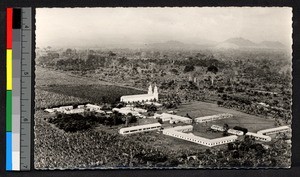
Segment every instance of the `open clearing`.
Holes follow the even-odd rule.
[[[116,85],[106,82],[90,78],[83,77],[77,76],[70,74],[51,70],[39,67],[37,67],[35,72],[36,74],[36,95],[40,95],[44,91],[48,92],[52,92],[56,94],[64,95],[70,97],[74,97],[79,98],[86,101],[89,101],[93,103],[101,103],[105,102],[110,103],[120,99],[121,96],[126,95],[138,94],[147,93],[141,90],[129,87],[122,86]]]
[[[233,118],[220,120],[207,123],[206,127],[210,127],[213,124],[219,125],[223,126],[226,122],[230,127],[239,126],[244,127],[251,131],[255,132],[262,129],[273,128],[274,126],[274,120],[260,117],[253,115],[251,115],[234,110],[225,108],[224,107],[220,107],[216,104],[209,103],[203,102],[190,102],[192,103],[182,105],[176,110],[178,115],[186,116],[187,112],[193,118],[212,115],[223,113],[229,113],[233,115],[234,116]],[[202,124],[198,124],[200,130],[204,128]]]

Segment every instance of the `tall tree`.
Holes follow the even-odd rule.
[[[215,77],[218,72],[218,68],[216,66],[212,65],[208,67],[207,66],[207,71],[206,72],[209,76],[211,81],[211,85],[214,85],[214,81]]]

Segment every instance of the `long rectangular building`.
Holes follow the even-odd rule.
[[[59,107],[61,110],[72,110],[73,108],[73,106],[63,106]]]
[[[145,112],[144,109],[138,109],[140,108],[134,109],[133,109],[125,107],[126,108],[113,108],[112,111],[115,111],[120,113],[126,115],[130,113],[135,116],[142,118],[143,118],[147,117],[139,113],[141,112],[141,113]]]
[[[244,132],[239,130],[232,129],[228,129],[227,132],[227,133],[240,136],[244,135]]]
[[[78,109],[64,110],[63,113],[68,114],[77,114],[85,112],[84,111],[84,109],[82,109],[76,108]]]
[[[212,130],[224,132],[225,130],[222,126],[214,125],[213,125],[210,127]]]
[[[159,123],[156,123],[152,124],[148,124],[135,126],[123,128],[122,127],[119,131],[119,133],[124,135],[126,134],[130,134],[144,132],[151,131],[160,130],[161,128],[161,124]]]
[[[195,134],[189,133],[185,133],[181,132],[171,129],[165,129],[167,130],[163,130],[163,134],[177,138],[192,142],[206,146],[211,147],[219,145],[225,144],[236,141],[236,140],[238,137],[239,136],[233,135],[224,137],[213,139],[209,139],[198,136],[193,135]]]
[[[222,119],[232,118],[233,116],[232,114],[226,113],[222,113],[224,114],[219,114],[215,115],[207,116],[195,118],[195,122],[200,123],[208,122]]]
[[[275,134],[277,133],[290,131],[292,129],[288,126],[279,126],[281,127],[272,128],[258,131],[257,134],[268,135]]]
[[[254,137],[256,141],[257,140],[267,142],[271,141],[271,137],[265,135],[249,132],[247,132],[246,135]]]
[[[163,120],[161,121],[170,121],[171,123],[176,122],[174,123],[179,122],[188,123],[188,124],[192,123],[192,119],[190,119],[190,118],[177,115],[167,113],[163,113],[161,114],[157,114],[156,113],[155,118],[159,118]]]
[[[99,110],[102,108],[100,106],[91,104],[86,104],[86,108],[90,111],[94,111]]]
[[[187,125],[185,126],[178,126],[170,128],[170,129],[181,132],[188,132],[193,130],[193,126],[191,125]]]

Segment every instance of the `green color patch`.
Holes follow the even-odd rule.
[[[6,130],[7,132],[11,132],[12,130],[12,92],[13,91],[10,90],[6,91]]]

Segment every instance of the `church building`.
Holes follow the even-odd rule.
[[[130,95],[122,96],[120,100],[122,102],[128,103],[137,102],[145,102],[149,101],[154,100],[158,101],[158,89],[156,85],[154,86],[154,90],[152,90],[152,86],[151,83],[148,89],[148,93],[146,94]]]

